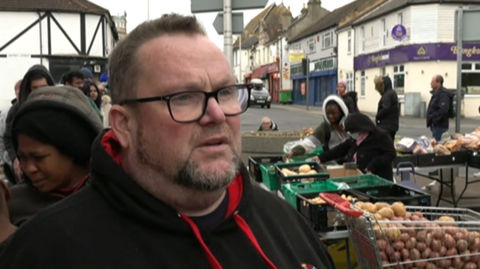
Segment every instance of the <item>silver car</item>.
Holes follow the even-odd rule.
[[[261,106],[262,108],[266,107],[269,109],[271,105],[271,97],[269,91],[263,86],[263,82],[259,79],[252,79],[251,83],[252,83],[254,87],[251,91],[250,100],[250,106],[255,106],[253,105]]]

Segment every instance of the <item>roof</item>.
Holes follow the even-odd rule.
[[[295,36],[289,39],[289,43],[297,41],[306,37],[323,31],[324,30],[331,28],[335,26],[344,18],[349,14],[354,11],[360,7],[365,3],[370,0],[357,0],[334,10],[326,15],[318,21],[306,29]],[[396,0],[394,1],[400,1]]]
[[[382,16],[393,12],[411,5],[432,4],[438,3],[441,4],[480,4],[480,0],[391,0],[385,4],[381,6],[376,10],[368,15],[354,22],[352,25],[356,25],[370,21]]]
[[[282,4],[277,5],[273,3],[262,11],[256,16],[246,25],[244,29],[244,33],[235,41],[233,46],[234,48],[239,46],[239,40],[240,38],[245,41],[252,36],[259,35],[260,27],[259,27],[261,23],[264,23],[268,36],[269,41],[277,37],[282,32],[277,29],[283,29],[282,22],[282,16],[287,15],[293,18],[290,11]],[[242,48],[244,47],[242,43]]]
[[[248,50],[252,48],[252,46],[256,45],[258,43],[259,39],[257,36],[250,36],[250,37],[243,41],[242,42],[241,47],[242,45],[242,50]],[[238,44],[237,47],[233,50],[238,49]]]
[[[90,13],[99,14],[104,14],[110,12],[104,8],[86,0],[0,0],[0,11],[46,11],[67,12]]]

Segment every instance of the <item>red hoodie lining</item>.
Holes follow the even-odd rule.
[[[71,188],[63,188],[51,193],[52,196],[55,196],[60,198],[64,198],[79,190],[86,182],[89,176],[87,174],[78,184]]]
[[[243,193],[242,175],[239,173],[227,189],[229,196],[227,211],[225,218],[227,218],[233,214],[233,218],[236,223],[253,245],[270,269],[277,269],[277,268],[264,253],[257,241],[247,222],[235,211],[239,204]],[[118,140],[111,129],[105,133],[101,140],[101,143],[107,152],[119,166],[122,166],[121,161],[121,154],[120,156],[121,149],[118,143]],[[180,216],[190,227],[205,253],[209,262],[213,269],[222,269],[221,265],[205,243],[197,226],[190,218],[184,215],[180,214]]]

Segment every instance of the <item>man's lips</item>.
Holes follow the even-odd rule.
[[[207,140],[206,140],[200,144],[200,147],[211,146],[216,146],[229,143],[228,142],[228,138],[225,136],[217,136],[219,137],[214,137]]]

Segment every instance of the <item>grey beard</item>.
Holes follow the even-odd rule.
[[[232,183],[239,170],[240,164],[240,158],[234,154],[232,158],[232,166],[228,170],[221,173],[212,174],[201,171],[196,163],[190,159],[186,162],[184,166],[180,169],[174,179],[174,182],[183,187],[193,190],[204,192],[211,192],[220,190],[225,188]]]

